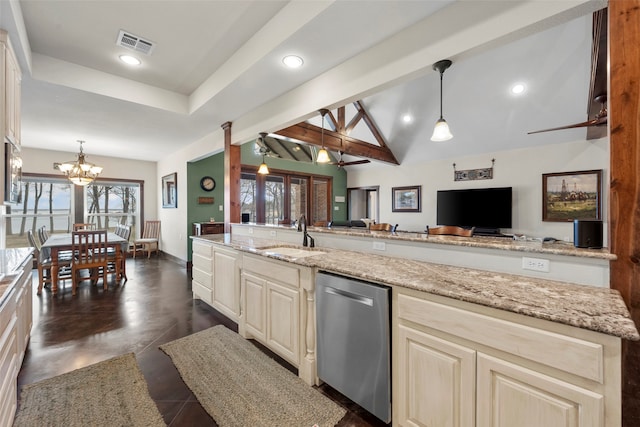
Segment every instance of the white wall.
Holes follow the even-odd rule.
[[[162,222],[162,239],[161,250],[186,262],[187,258],[187,242],[190,234],[188,229],[191,225],[187,223],[187,163],[197,160],[220,151],[224,150],[224,132],[220,130],[174,153],[170,156],[157,162],[157,183],[164,176],[171,173],[177,172],[177,208],[162,208],[161,187],[157,188],[158,217]]]
[[[103,171],[100,176],[106,178],[140,180],[144,181],[144,214],[146,220],[156,219],[158,214],[158,193],[159,189],[155,162],[132,160],[111,157],[95,156],[85,149],[86,161],[103,167]],[[59,171],[53,168],[53,162],[62,162],[77,159],[77,152],[63,152],[22,147],[21,154],[23,162],[23,172],[58,175],[63,176]]]
[[[501,230],[536,237],[550,236],[562,239],[566,237],[573,239],[573,223],[542,222],[542,173],[603,169],[603,196],[602,205],[605,224],[607,220],[609,170],[609,149],[608,138],[594,141],[582,141],[531,148],[497,152],[417,164],[406,164],[395,166],[372,163],[348,170],[348,187],[380,185],[380,221],[398,225],[400,230],[423,231],[426,225],[436,226],[436,190],[513,186],[513,230]],[[422,213],[393,213],[391,207],[391,187],[422,185]],[[490,167],[492,158],[496,158],[493,180],[454,181],[453,162],[458,170],[485,168]],[[606,225],[603,243],[607,242]],[[428,150],[429,140],[423,149]]]

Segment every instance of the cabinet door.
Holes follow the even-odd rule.
[[[243,314],[246,332],[252,335],[256,338],[264,342],[266,338],[266,310],[266,280],[248,273],[242,273]]]
[[[528,427],[604,427],[604,400],[602,395],[593,392],[560,380],[479,352],[477,358],[478,381],[477,390],[478,395],[477,410],[478,427],[505,427],[509,426]]]
[[[298,291],[271,281],[267,281],[267,311],[268,315],[267,326],[267,345],[279,354],[297,366],[299,362],[298,352],[299,340],[299,328],[298,324],[299,314],[299,295]]]
[[[213,263],[213,297],[214,307],[233,320],[237,321],[239,310],[239,290],[237,262],[237,254],[217,249],[215,249]]]
[[[6,76],[5,85],[5,118],[6,128],[5,132],[10,141],[20,147],[20,142],[19,138],[20,118],[19,110],[20,106],[20,71],[17,65],[15,58],[10,50],[6,48],[5,69]]]
[[[395,398],[398,424],[404,426],[470,427],[475,425],[475,362],[476,352],[469,348],[458,345],[406,326],[400,324],[398,333],[399,345],[396,364],[397,368],[396,372],[398,388]]]

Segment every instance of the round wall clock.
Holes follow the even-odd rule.
[[[204,176],[200,181],[200,185],[203,190],[207,191],[211,191],[215,189],[216,183],[214,179],[212,177],[208,176]]]

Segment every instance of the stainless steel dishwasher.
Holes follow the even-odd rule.
[[[386,423],[391,421],[390,342],[390,288],[321,271],[316,277],[317,347],[318,376],[322,380]]]

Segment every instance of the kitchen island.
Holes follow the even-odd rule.
[[[253,233],[195,237],[194,242],[234,252],[241,279],[234,285],[240,287],[236,317],[241,335],[257,339],[281,355],[278,347],[269,345],[270,312],[278,320],[276,341],[289,334],[289,357],[293,356],[301,377],[309,384],[317,383],[315,353],[315,290],[313,277],[319,270],[390,286],[392,290],[393,425],[452,425],[446,420],[459,419],[459,425],[493,425],[491,420],[501,419],[500,425],[537,426],[542,413],[546,425],[619,426],[621,422],[621,339],[638,340],[640,336],[619,294],[615,290],[548,279],[424,261],[374,253],[325,247],[303,248],[277,229],[275,239],[252,237]],[[615,257],[605,251],[592,251],[587,259],[607,261]],[[515,251],[545,253],[546,248],[526,245]],[[567,247],[560,256],[580,258],[580,251]],[[284,290],[273,300],[280,305],[271,306],[267,303],[270,293]],[[265,329],[254,328],[257,319],[268,324]],[[507,243],[484,242],[484,245],[503,245]],[[468,241],[454,239],[463,247]],[[297,241],[302,233],[294,233]],[[508,251],[500,248],[481,248]]]

